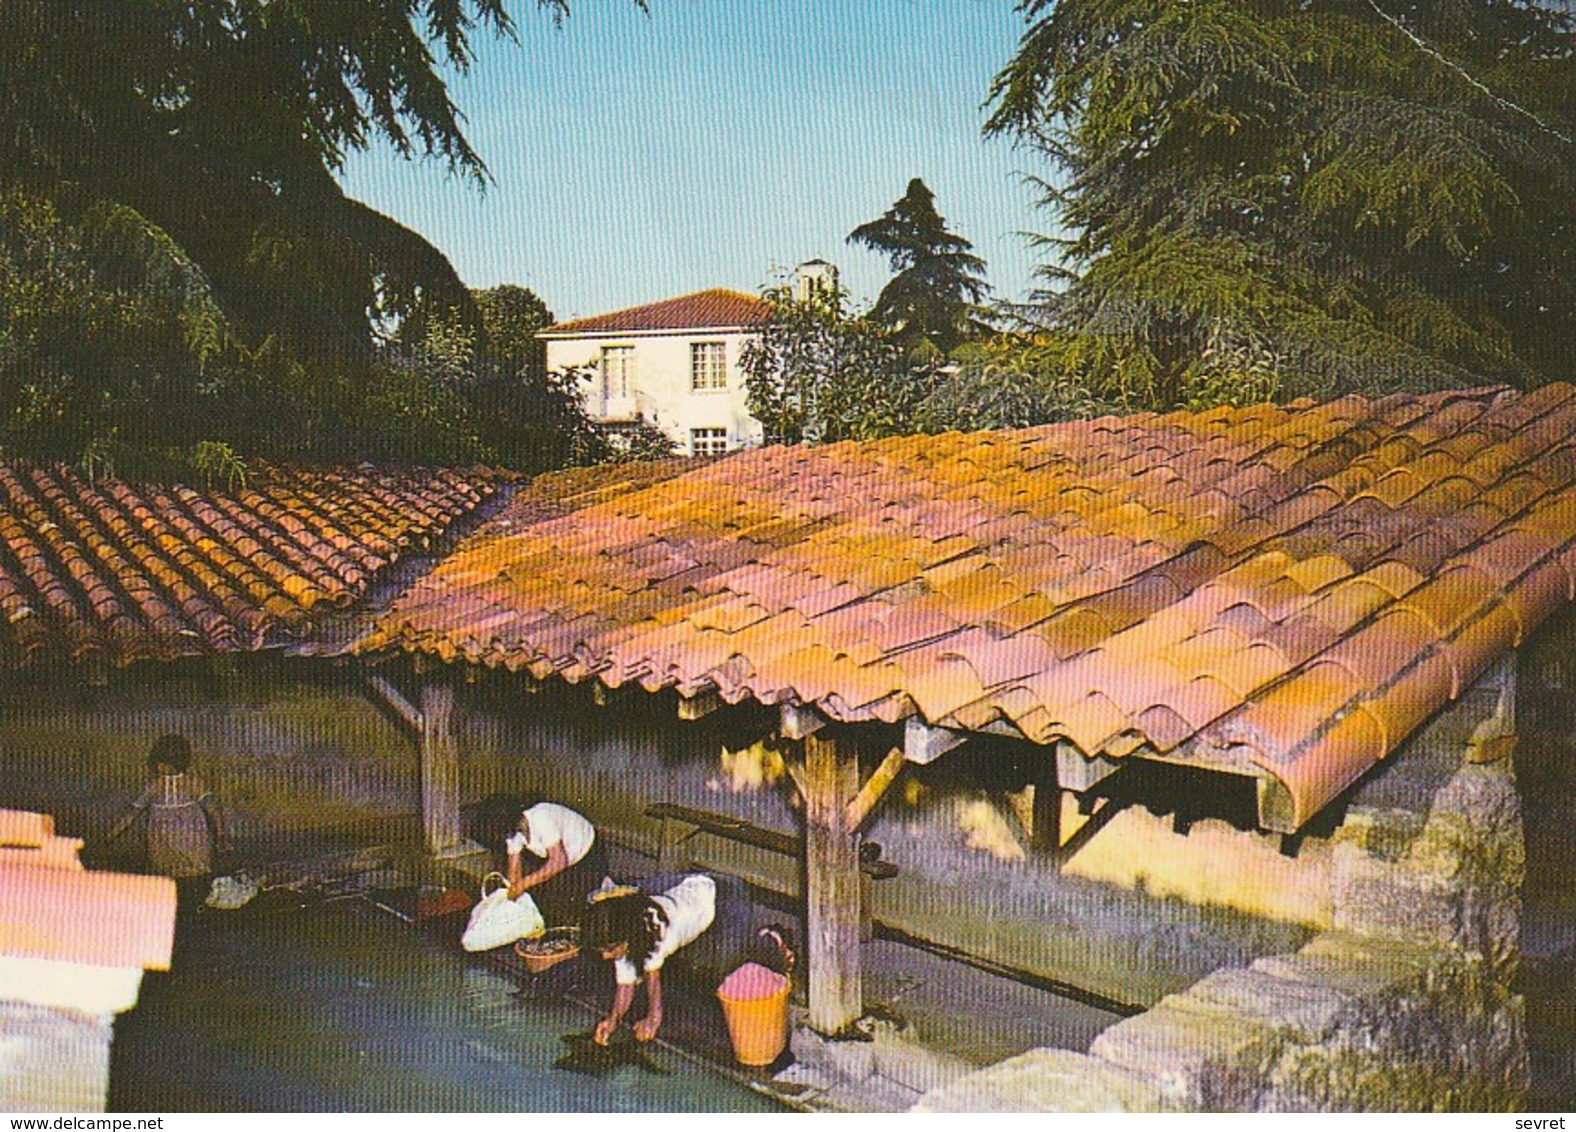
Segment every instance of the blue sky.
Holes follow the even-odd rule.
[[[493,182],[484,193],[431,162],[404,163],[384,147],[351,158],[342,179],[349,193],[418,230],[445,252],[469,285],[517,283],[533,288],[562,320],[716,286],[756,292],[775,270],[816,256],[836,262],[856,299],[872,299],[889,276],[881,257],[843,243],[849,230],[886,210],[915,175],[926,180],[953,229],[975,243],[997,297],[1022,298],[1036,257],[1018,233],[1048,228],[1020,174],[1044,171],[1035,157],[979,134],[990,80],[1012,54],[1022,25],[1009,0],[650,0],[649,16],[618,0],[580,0],[561,29],[525,3],[515,5],[520,43],[485,40],[469,75],[453,78],[451,91],[468,118],[467,135],[490,167]]]

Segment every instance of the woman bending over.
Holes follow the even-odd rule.
[[[741,964],[753,960],[785,972],[793,962],[786,929],[777,924],[757,931],[753,928],[755,911],[744,881],[725,874],[688,873],[663,875],[643,882],[639,888],[611,889],[595,895],[581,917],[581,945],[588,953],[597,954],[613,965],[615,992],[610,1012],[597,1026],[593,1037],[600,1044],[607,1044],[634,1003],[638,986],[644,981],[648,1003],[646,1015],[632,1026],[637,1041],[652,1041],[664,1021],[663,971],[666,961],[682,951],[681,963],[711,990]]]
[[[534,802],[511,795],[493,795],[482,804],[477,831],[479,840],[504,856],[511,900],[529,891],[549,925],[575,923],[584,907],[586,898],[606,872],[606,854],[590,821],[573,809],[551,802]]]

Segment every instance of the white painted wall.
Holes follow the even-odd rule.
[[[745,345],[754,335],[739,331],[721,332],[696,329],[638,334],[596,334],[545,338],[549,370],[584,369],[598,374],[582,386],[587,411],[595,419],[628,420],[634,410],[674,439],[683,453],[691,454],[691,429],[725,428],[729,450],[760,445],[764,436],[761,425],[748,412],[744,375],[739,363]],[[603,347],[633,347],[634,371],[630,383],[633,405],[603,404],[599,364]],[[726,386],[723,390],[691,390],[691,344],[702,342],[723,342],[725,348]]]

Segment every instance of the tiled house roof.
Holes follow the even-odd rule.
[[[108,664],[255,649],[311,630],[314,611],[346,605],[364,591],[376,573],[407,551],[424,545],[494,492],[493,476],[481,472],[256,469],[236,492],[84,479],[62,468],[0,462],[0,668],[16,668],[42,662],[94,658]]]
[[[1251,775],[1285,789],[1287,828],[1297,829],[1572,595],[1576,562],[1576,390],[1561,384],[1525,394],[1493,390],[1106,418],[1016,431],[751,451],[522,530],[483,529],[385,614],[361,650],[392,646],[567,678],[816,706],[836,721],[898,720],[917,712],[934,726],[1015,731],[1036,742],[1071,741],[1087,756],[1169,758]]]
[[[770,308],[762,300],[743,293],[725,289],[711,289],[675,298],[555,325],[542,332],[543,336],[601,333],[642,333],[691,329],[736,329],[754,326],[765,318]]]

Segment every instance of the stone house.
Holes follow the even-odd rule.
[[[749,414],[740,358],[754,326],[765,317],[766,305],[750,295],[723,289],[714,289],[555,325],[537,335],[546,345],[548,370],[584,373],[584,405],[592,419],[617,427],[644,420],[668,435],[686,456],[714,455],[761,444],[762,426]]]

